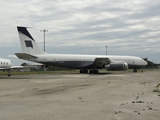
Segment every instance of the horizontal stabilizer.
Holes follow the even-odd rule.
[[[20,59],[25,59],[25,60],[38,58],[38,57],[25,53],[15,53],[16,56]]]

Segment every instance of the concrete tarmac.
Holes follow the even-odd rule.
[[[0,76],[0,120],[160,120],[160,93],[156,92],[153,92],[153,90],[158,89],[160,90],[160,86],[156,86],[160,83],[160,71],[146,71],[142,72],[135,73],[131,72],[111,72],[100,74],[78,74],[74,73],[70,74],[57,74],[23,75],[19,75],[8,77],[4,76]]]

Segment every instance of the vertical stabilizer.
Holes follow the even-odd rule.
[[[34,55],[35,53],[35,55],[38,54],[45,54],[45,52],[40,49],[36,42],[33,38],[28,31],[26,27],[20,27],[18,26],[17,28],[20,40],[22,51],[23,52],[25,53]]]

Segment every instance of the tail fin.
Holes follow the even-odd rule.
[[[33,54],[31,55],[38,54],[44,54],[46,53],[42,51],[39,47],[36,42],[33,38],[28,31],[26,27],[20,27],[18,26],[17,28],[19,35],[21,46],[22,52],[29,54]]]

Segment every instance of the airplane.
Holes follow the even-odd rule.
[[[13,64],[11,60],[9,59],[0,58],[0,70],[7,71],[9,77],[10,76],[12,75],[10,73],[11,69],[20,69],[24,67],[22,66],[13,66]]]
[[[134,56],[126,56],[106,55],[88,55],[68,54],[49,54],[40,49],[40,48],[33,37],[31,35],[27,29],[29,28],[25,27],[17,26],[17,28],[21,45],[21,48],[23,53],[15,53],[16,56],[20,59],[26,60],[43,64],[43,65],[48,66],[50,65],[60,67],[72,69],[80,69],[80,73],[99,73],[99,69],[114,70],[122,70],[133,69],[134,71],[135,72],[143,66],[145,66],[148,64],[147,63],[143,58]]]

